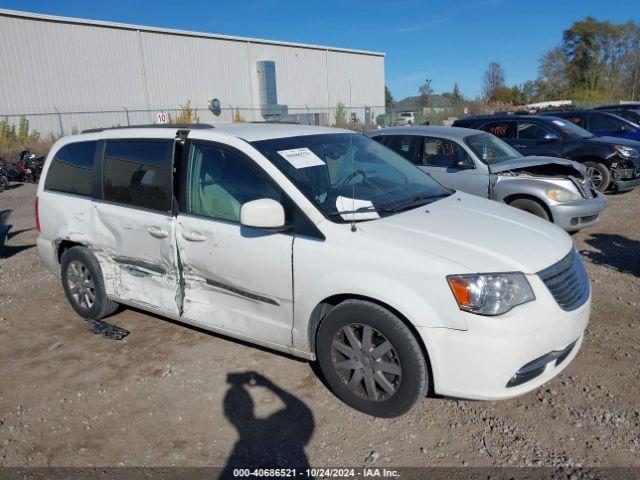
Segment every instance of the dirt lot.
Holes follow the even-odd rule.
[[[474,402],[430,397],[407,416],[390,420],[374,419],[350,409],[334,397],[304,362],[126,308],[110,320],[132,332],[124,341],[111,341],[89,333],[88,324],[77,316],[68,305],[59,282],[40,265],[34,245],[37,232],[33,229],[33,185],[24,185],[0,194],[0,209],[13,208],[14,231],[0,265],[0,466],[224,465],[230,460],[241,463],[246,455],[269,454],[274,464],[296,458],[315,466],[494,466],[505,465],[640,466],[640,191],[608,196],[609,204],[599,225],[573,237],[585,257],[593,288],[593,313],[582,351],[563,374],[538,390],[518,399],[499,402]],[[263,386],[242,387],[228,383],[227,374],[254,371],[264,376]],[[291,394],[284,395],[274,385]]]

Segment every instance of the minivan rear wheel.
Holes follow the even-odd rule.
[[[98,320],[114,313],[118,307],[117,303],[108,299],[105,289],[101,270],[98,260],[86,247],[78,246],[69,249],[64,252],[61,259],[61,274],[63,287],[69,303],[80,316],[90,320]]]
[[[406,324],[390,311],[374,303],[362,300],[347,300],[337,305],[326,315],[321,324],[316,338],[316,354],[321,371],[332,390],[341,400],[354,408],[370,415],[381,417],[394,417],[404,414],[415,406],[426,396],[429,380],[426,360],[417,340]]]

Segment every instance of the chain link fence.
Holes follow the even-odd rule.
[[[148,109],[122,107],[118,109],[66,111],[54,107],[50,111],[26,113],[0,113],[0,120],[5,122],[9,129],[19,130],[21,122],[26,122],[30,135],[37,135],[41,138],[59,137],[80,132],[87,129],[165,123],[178,123],[185,118],[185,106],[159,107]],[[321,126],[328,126],[374,128],[376,124],[376,117],[384,113],[384,106],[348,107],[340,105],[333,107],[288,107],[282,114],[275,115],[267,109],[259,107],[238,107],[229,105],[214,112],[206,107],[189,106],[187,117],[191,124],[195,122],[213,124],[241,122],[253,122],[278,121]]]

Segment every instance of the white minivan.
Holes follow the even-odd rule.
[[[266,124],[235,124],[212,127],[118,128],[91,131],[58,140],[47,157],[35,204],[39,255],[49,270],[60,276],[69,301],[78,314],[90,320],[106,317],[124,304],[318,362],[328,384],[342,401],[370,415],[389,417],[405,413],[428,393],[475,399],[501,399],[523,394],[543,384],[564,369],[578,352],[590,314],[590,285],[580,256],[565,231],[535,216],[495,202],[445,188],[405,159],[370,138],[343,130],[309,126]]]

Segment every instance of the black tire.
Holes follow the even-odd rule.
[[[524,198],[520,198],[514,200],[509,203],[510,206],[526,211],[543,219],[549,221],[551,220],[549,215],[547,211],[543,205],[539,202],[535,200],[531,199]]]
[[[0,192],[7,190],[10,188],[10,184],[8,178],[4,176],[0,176]]]
[[[86,247],[78,246],[69,249],[64,252],[61,259],[61,275],[63,287],[68,300],[71,305],[78,314],[88,320],[99,320],[112,314],[118,309],[118,304],[108,299],[106,294],[101,270],[98,260]],[[86,281],[77,281],[78,276],[75,272],[79,270],[86,274]],[[85,295],[80,295],[86,291],[87,296],[91,296],[92,302],[87,301]],[[82,288],[83,292],[78,292],[77,288]]]
[[[370,415],[380,417],[394,417],[404,414],[417,405],[426,395],[429,384],[429,376],[426,359],[417,340],[409,328],[395,315],[379,305],[364,300],[347,300],[334,307],[323,319],[316,338],[316,351],[318,363],[327,383],[338,398],[355,409]],[[349,328],[356,337],[360,334],[360,346],[364,337],[365,327],[372,335],[371,348],[364,348],[357,354],[361,357],[356,361],[355,351],[350,357],[334,347],[334,340],[340,342],[341,335],[346,332],[345,328]],[[335,363],[345,363],[353,362],[358,368],[336,368]],[[371,399],[369,387],[373,381],[374,396],[378,399]],[[390,364],[395,370],[399,369],[398,373],[388,373]],[[386,350],[383,339],[388,341],[392,348]],[[380,347],[377,351],[385,351],[383,355],[377,356],[375,347]],[[357,369],[360,373],[357,381],[354,381]],[[350,379],[353,383],[352,387],[347,386]],[[382,387],[383,383],[393,392]]]
[[[612,176],[610,171],[606,165],[599,162],[588,161],[583,164],[587,167],[593,168],[593,173],[591,176],[591,181],[594,187],[597,191],[602,193],[608,190],[610,186]]]

